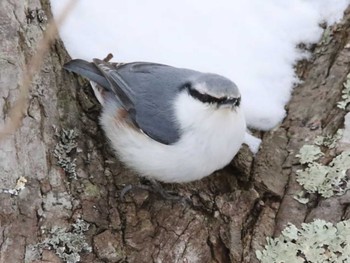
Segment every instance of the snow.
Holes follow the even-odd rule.
[[[115,61],[129,62],[134,61],[150,61],[221,74],[233,80],[241,90],[244,110],[248,125],[261,130],[267,130],[276,126],[285,116],[284,106],[289,100],[293,85],[297,80],[294,73],[293,66],[297,60],[308,55],[296,48],[296,44],[317,42],[323,32],[318,23],[325,22],[332,24],[340,19],[350,0],[290,0],[286,1],[276,0],[218,0],[214,1],[204,0],[180,0],[174,1],[150,0],[146,1],[136,0],[81,0],[66,21],[60,31],[61,36],[71,56],[90,60],[95,57],[103,58],[109,53],[113,53]],[[54,15],[58,15],[68,0],[51,0]]]

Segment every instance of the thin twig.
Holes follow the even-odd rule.
[[[44,33],[43,37],[40,41],[37,48],[37,52],[33,55],[26,67],[23,77],[21,81],[20,89],[20,93],[18,98],[15,102],[9,113],[9,117],[0,131],[0,140],[14,133],[21,125],[27,108],[28,100],[29,93],[32,82],[34,75],[40,70],[45,56],[48,52],[51,45],[55,39],[58,33],[58,29],[62,24],[72,10],[74,6],[79,0],[70,0],[66,5],[60,15],[55,20],[50,20],[47,29]]]
[[[111,53],[109,53],[103,60],[104,62],[108,62],[113,58],[113,54]]]

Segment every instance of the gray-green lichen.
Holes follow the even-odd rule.
[[[329,27],[326,27],[322,35],[321,40],[321,45],[326,45],[330,44],[331,41],[333,37],[333,31],[331,26],[327,26]]]
[[[299,192],[292,197],[300,203],[305,204],[307,204],[310,200],[306,195],[308,194],[304,191],[301,191]]]
[[[342,138],[343,130],[338,130],[335,135],[323,137],[324,136],[318,136],[315,141],[315,145],[305,145],[300,149],[300,153],[296,156],[300,158],[300,163],[306,165],[305,169],[296,171],[297,176],[297,180],[304,188],[309,193],[317,193],[326,198],[330,197],[334,195],[339,195],[343,194],[350,189],[350,178],[346,171],[350,168],[350,151],[345,151],[333,158],[333,160],[327,165],[322,164],[317,162],[317,160],[320,156],[324,155],[321,150],[320,146],[330,149],[334,148],[339,140]],[[300,193],[293,198],[304,204],[309,201]]]
[[[349,112],[345,115],[344,120],[344,128],[343,130],[342,137],[339,141],[339,148],[345,148],[350,146],[350,112]]]
[[[347,106],[350,102],[350,74],[348,74],[346,78],[346,80],[344,84],[343,85],[344,87],[342,93],[342,101],[338,102],[337,105],[338,108],[345,110]]]
[[[325,24],[326,27],[324,31],[320,41],[315,50],[316,55],[317,54],[324,53],[327,49],[333,38],[333,34],[334,28],[336,26],[326,26]]]
[[[262,263],[300,263],[304,262],[313,263],[327,263],[350,262],[350,220],[340,222],[334,225],[323,220],[317,219],[309,224],[303,223],[300,229],[290,223],[282,232],[280,237],[274,238],[267,238],[267,245],[265,245],[263,252],[259,250],[255,252],[257,257]]]
[[[321,147],[319,147],[315,145],[304,145],[296,156],[300,158],[300,163],[303,164],[310,163],[322,156],[323,154],[320,148]]]
[[[73,263],[80,262],[80,257],[79,253],[84,252],[91,252],[92,248],[86,243],[85,237],[83,233],[87,231],[89,227],[89,224],[82,220],[78,219],[72,226],[72,230],[68,231],[66,228],[54,227],[49,231],[49,237],[42,242],[36,246],[42,251],[42,249],[53,249],[58,256],[65,262],[69,263]]]
[[[347,173],[347,170],[350,169],[350,151],[347,150],[335,157],[329,165],[326,165],[316,162],[324,154],[321,149],[332,149],[336,147],[338,142],[342,139],[345,133],[343,129],[339,129],[334,135],[318,136],[315,140],[314,145],[304,145],[300,150],[299,154],[295,155],[300,158],[300,163],[307,166],[305,169],[296,171],[297,180],[304,188],[308,193],[317,193],[326,198],[335,195],[339,195],[343,194],[350,189],[350,177]],[[342,101],[338,102],[337,106],[340,108],[345,110],[350,102],[350,73],[346,76],[346,80],[343,84],[344,88],[342,92]],[[302,192],[293,197],[300,202],[305,204],[309,201]]]
[[[343,194],[350,189],[349,176],[346,172],[350,167],[350,151],[345,151],[334,158],[330,164],[326,166],[315,162],[309,163],[307,168],[304,170],[297,170],[297,176],[298,174],[297,181],[310,193],[318,193],[326,198],[330,197],[334,195],[339,195]]]
[[[328,167],[317,163],[310,163],[308,167],[304,170],[299,170],[295,173],[298,175],[297,180],[304,188],[306,190],[310,193],[315,193],[317,192],[321,194],[332,190],[332,188],[328,181],[326,177],[329,171]]]
[[[343,129],[339,129],[332,137],[332,135],[322,136],[317,136],[315,140],[315,144],[320,146],[324,146],[330,148],[334,148],[339,140],[343,137],[343,133],[344,131]]]
[[[303,170],[299,170],[296,172],[297,176],[297,180],[304,188],[307,192],[312,193],[317,193],[321,195],[326,198],[330,197],[334,195],[339,195],[343,194],[350,189],[349,179],[350,179],[346,172],[350,166],[350,151],[346,151],[334,158],[332,162],[327,166],[314,162],[309,163],[307,168]]]
[[[76,159],[72,159],[70,155],[72,151],[73,150],[77,148],[77,144],[75,140],[78,135],[76,131],[72,129],[73,130],[67,130],[63,129],[60,134],[56,135],[59,139],[59,141],[55,147],[54,151],[54,155],[57,159],[57,164],[65,170],[65,171],[68,175],[70,179],[75,179],[77,178],[76,167]]]

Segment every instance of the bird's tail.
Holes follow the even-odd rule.
[[[86,78],[90,80],[90,83],[92,87],[96,98],[97,98],[101,105],[104,105],[105,100],[104,97],[105,92],[103,91],[110,85],[108,81],[95,64],[80,59],[76,59],[68,62],[69,63],[64,64],[63,68],[71,72],[73,72]]]
[[[103,87],[108,88],[109,84],[105,77],[98,68],[94,64],[81,59],[74,59],[65,64],[64,64],[63,68],[71,72],[73,72],[82,76],[94,82]]]
[[[111,63],[98,59],[94,59],[92,63],[80,59],[76,59],[66,63],[63,67],[67,70],[73,72],[82,76],[90,80],[93,89],[96,97],[103,106],[106,100],[112,99],[118,103],[122,107],[129,112],[132,109],[134,109],[134,105],[128,94],[132,92],[128,85],[119,74],[117,69],[118,65],[115,63]]]

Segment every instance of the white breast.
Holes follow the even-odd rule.
[[[178,123],[181,124],[183,134],[178,142],[172,145],[165,145],[155,141],[144,134],[131,129],[117,122],[115,118],[116,109],[115,105],[105,105],[104,111],[101,116],[101,121],[107,136],[111,141],[112,145],[121,161],[141,175],[161,181],[166,182],[187,182],[200,179],[223,167],[229,163],[240,148],[243,141],[246,128],[244,117],[240,108],[233,110],[228,108],[224,109],[218,109],[204,104],[196,100],[184,93],[180,95],[174,104]]]

